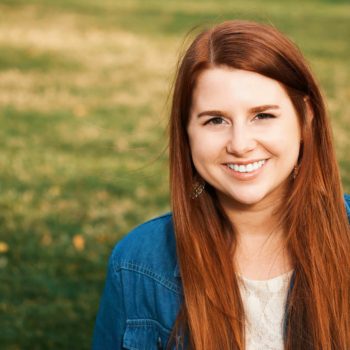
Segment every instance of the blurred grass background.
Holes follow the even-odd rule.
[[[0,349],[89,349],[94,321],[104,280],[108,256],[115,242],[132,227],[146,219],[168,210],[168,185],[166,145],[167,99],[177,61],[186,33],[196,25],[208,25],[225,19],[242,18],[272,23],[298,43],[308,59],[320,82],[327,99],[333,126],[338,158],[345,190],[350,192],[350,69],[348,61],[350,54],[350,1],[323,0],[265,1],[123,0],[0,0],[0,225]]]

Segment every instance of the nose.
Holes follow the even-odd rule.
[[[231,132],[227,142],[226,147],[227,152],[234,155],[238,157],[243,155],[254,149],[256,146],[256,141],[250,130],[245,126],[234,125]]]

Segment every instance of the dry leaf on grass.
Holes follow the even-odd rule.
[[[76,250],[80,251],[84,250],[85,246],[85,240],[83,236],[79,234],[78,234],[74,236],[72,241],[74,246]]]

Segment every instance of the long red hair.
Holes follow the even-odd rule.
[[[236,247],[235,225],[229,221],[217,199],[215,190],[209,186],[197,199],[191,200],[191,193],[197,174],[192,162],[187,131],[192,94],[198,75],[205,69],[222,65],[237,69],[255,72],[280,82],[288,94],[300,119],[301,131],[303,141],[299,157],[300,170],[296,179],[290,181],[290,186],[279,212],[279,216],[286,233],[285,240],[294,265],[293,285],[289,293],[285,317],[285,349],[350,350],[350,231],[344,203],[341,182],[332,139],[332,134],[324,102],[317,84],[303,56],[293,43],[272,26],[246,21],[227,21],[197,35],[180,62],[174,88],[170,124],[170,180],[171,200],[178,258],[184,295],[182,306],[175,323],[170,343],[180,345],[178,335],[182,334],[187,340],[188,348],[199,350],[228,350],[245,348],[244,320],[245,316],[232,258]]]

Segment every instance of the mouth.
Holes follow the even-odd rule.
[[[244,173],[254,173],[265,165],[268,160],[269,159],[264,159],[250,163],[245,164],[231,163],[226,163],[226,165],[229,169],[234,171],[234,172],[243,174]]]

